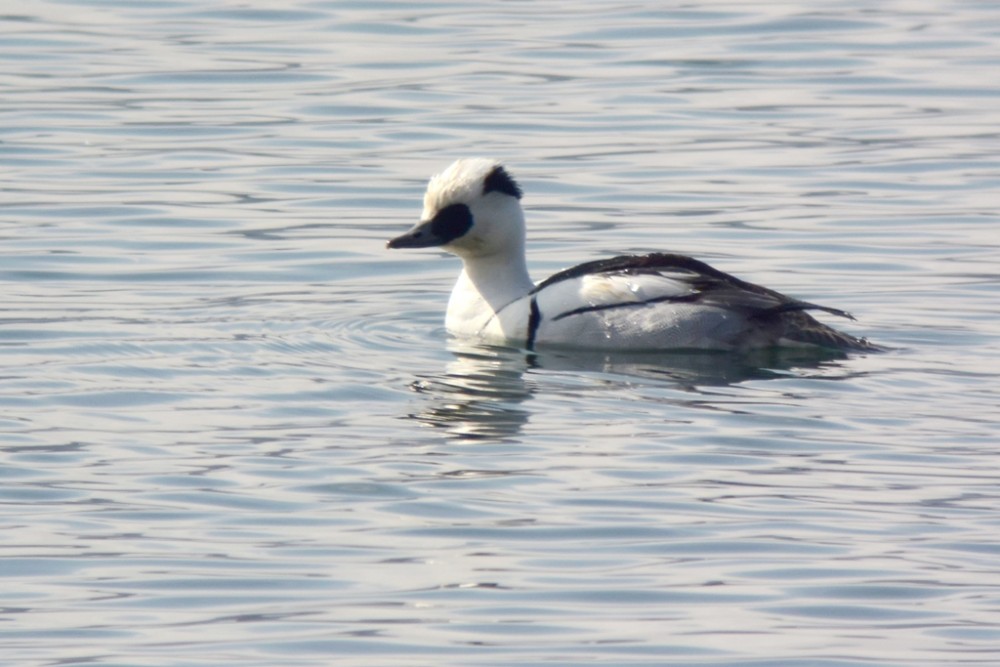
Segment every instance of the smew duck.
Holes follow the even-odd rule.
[[[536,284],[529,277],[525,254],[526,224],[521,202],[522,190],[502,164],[489,158],[459,159],[428,182],[421,223],[387,243],[387,248],[440,248],[459,257],[464,264],[447,306],[446,327],[452,334],[498,344],[517,345],[531,350],[542,346],[634,351],[694,349],[705,350],[741,350],[773,346],[816,346],[847,351],[879,349],[871,343],[823,324],[805,311],[820,311],[852,319],[846,311],[799,300],[742,280],[691,257],[670,253],[619,256],[585,263],[561,271]]]

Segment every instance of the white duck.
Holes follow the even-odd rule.
[[[387,242],[389,248],[439,247],[463,259],[463,269],[449,299],[445,326],[453,334],[499,344],[515,344],[531,350],[540,345],[612,350],[655,350],[688,349],[737,350],[782,345],[814,346],[846,350],[876,350],[873,344],[824,325],[804,311],[818,310],[853,319],[844,311],[801,301],[744,281],[685,255],[659,253],[591,261],[559,272],[537,284],[530,279],[525,260],[525,226],[520,187],[496,159],[460,159],[430,180],[424,199],[422,221],[406,233]]]

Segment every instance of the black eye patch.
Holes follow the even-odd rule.
[[[452,204],[440,210],[431,222],[431,233],[439,240],[440,244],[444,245],[464,235],[473,226],[473,218],[468,206],[464,204]]]

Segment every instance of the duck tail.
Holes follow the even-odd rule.
[[[881,351],[885,349],[862,338],[840,331],[820,322],[810,315],[803,309],[785,310],[780,319],[784,326],[783,339],[798,344],[812,345],[845,351],[863,351],[872,352]],[[823,307],[818,309],[831,313],[853,318],[843,311]]]

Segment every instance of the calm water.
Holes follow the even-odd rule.
[[[0,375],[0,663],[19,666],[696,665],[703,667],[926,667],[1000,664],[1000,5],[979,0],[800,2],[246,2],[37,0],[4,5],[0,21]],[[458,262],[433,251],[387,252],[383,242],[415,221],[427,176],[465,154],[503,157],[526,189],[535,276],[610,253],[664,250],[692,253],[752,281],[854,312],[845,329],[894,348],[890,353],[841,359],[810,356],[540,356],[449,341],[441,322]]]

